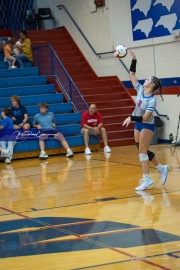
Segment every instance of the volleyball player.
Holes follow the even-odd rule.
[[[131,57],[132,55],[132,60],[130,68],[130,78],[133,85],[137,92],[136,106],[134,110],[132,115],[125,119],[123,123],[127,127],[131,121],[135,122],[134,132],[135,142],[139,150],[139,159],[142,164],[143,177],[142,178],[139,186],[134,189],[139,191],[144,190],[153,184],[153,180],[149,177],[149,160],[156,166],[158,171],[161,175],[162,184],[164,185],[166,181],[168,172],[168,165],[161,165],[157,159],[154,153],[148,150],[152,139],[154,134],[154,120],[153,113],[157,103],[156,98],[154,95],[155,92],[159,91],[162,97],[161,91],[162,87],[160,80],[156,77],[152,76],[145,80],[144,84],[142,85],[138,82],[135,75],[136,71],[136,66],[137,60],[135,54],[130,50]]]

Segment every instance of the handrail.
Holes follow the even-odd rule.
[[[160,113],[156,110],[158,109],[154,109],[157,115],[161,117],[165,117],[168,121],[169,120],[169,116],[168,115],[158,114]]]
[[[109,54],[113,53],[113,51],[105,52],[97,53],[89,41],[80,28],[69,12],[65,6],[61,4],[57,6],[60,10],[63,8],[74,24],[77,28],[88,44],[91,49],[94,53],[95,55],[99,56],[100,59],[101,57],[101,55]],[[129,71],[125,64],[124,63],[120,58],[119,60],[128,73],[129,73]]]
[[[52,69],[53,71],[51,75],[45,75],[48,77],[55,77],[58,82],[60,85],[62,89],[68,98],[69,100],[72,104],[76,112],[78,112],[79,111],[73,101],[72,90],[72,85],[78,94],[80,98],[84,104],[87,110],[88,106],[89,107],[88,105],[81,94],[79,90],[75,84],[71,77],[67,71],[59,58],[54,50],[50,44],[47,44],[39,46],[34,46],[32,43],[32,48],[36,50],[37,53],[38,49],[45,47],[49,47],[51,51]],[[64,87],[62,83],[56,74],[54,74],[53,60],[52,56],[54,56],[62,68],[64,72],[68,78],[69,82],[69,84],[70,96]],[[38,53],[36,56],[37,64],[38,66]]]
[[[49,75],[45,75],[48,77],[55,77],[61,87],[61,88],[72,104],[73,107],[76,112],[80,111],[77,108],[77,107],[73,101],[72,89],[72,85],[76,91],[76,92],[81,100],[85,107],[85,109],[88,109],[89,106],[88,105],[81,94],[79,90],[75,84],[71,77],[67,71],[59,58],[54,50],[50,44],[47,44],[39,46],[35,46],[31,43],[33,49],[36,50],[36,58],[37,66],[39,66],[38,63],[39,63],[38,50],[44,47],[49,47],[51,52],[52,71],[53,74]],[[69,81],[69,86],[70,96],[64,87],[62,83],[56,74],[54,74],[53,56],[54,56],[62,68],[67,77]],[[16,32],[11,29],[12,34],[16,37],[17,31]]]

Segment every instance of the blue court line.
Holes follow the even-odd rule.
[[[178,258],[179,260],[180,256],[173,254],[178,252],[170,252],[172,253],[168,253],[168,255],[174,258]]]
[[[110,161],[108,159],[108,162],[110,162],[121,165],[127,165],[131,166],[142,167],[142,165],[140,164],[133,164],[124,162]],[[171,171],[178,172],[180,171],[170,169],[167,171]],[[149,168],[151,168],[155,170],[157,169],[153,166],[149,166]],[[103,161],[105,160],[96,159],[90,159],[92,160]]]
[[[141,167],[141,164],[134,164],[122,162],[114,161],[110,161],[108,160],[109,163],[113,163],[114,163],[113,166],[124,165],[139,167]],[[60,172],[66,172],[70,173],[76,171],[83,171],[87,169],[85,168],[80,169],[63,170]],[[42,176],[41,172],[40,174],[27,175],[19,176],[15,177],[18,179],[22,178],[26,176]],[[111,166],[105,165],[107,166],[100,166],[92,168],[93,169],[105,167],[112,167],[112,165],[112,164],[111,165]],[[92,160],[97,161],[105,162],[103,161],[105,160],[97,159],[91,159],[92,162]],[[178,172],[180,171],[169,169],[169,171]],[[151,168],[155,170],[157,169],[153,166],[148,167]],[[47,175],[49,174],[56,173],[57,175],[57,172],[52,172],[50,173],[46,173]],[[48,164],[50,165],[58,165],[58,163],[56,164],[57,163],[53,164]],[[74,161],[77,162],[82,162],[83,160],[81,161]],[[21,168],[22,167],[18,167],[17,169]],[[23,166],[22,168],[24,168]]]
[[[49,208],[45,208],[28,211],[18,212],[15,212],[19,214],[25,213],[29,213],[33,211],[43,211],[52,209],[56,209],[69,207],[76,206],[91,204],[95,203],[99,203],[99,201],[93,201],[95,202],[91,202],[76,204],[71,204],[73,205],[69,204],[71,205],[60,206]],[[132,196],[120,198],[116,198],[113,200],[121,200],[133,198],[137,198],[141,196],[138,195],[136,196]],[[169,194],[172,193],[179,192],[180,190],[174,190],[176,191],[165,192]],[[13,213],[8,213],[10,214],[1,214],[0,217],[3,216],[13,215],[11,214]],[[159,193],[154,193],[151,195],[155,195],[162,194],[161,192]],[[103,204],[103,201],[102,202]]]

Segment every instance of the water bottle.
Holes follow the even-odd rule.
[[[173,133],[169,134],[169,138],[171,144],[173,140],[173,134],[171,134]]]

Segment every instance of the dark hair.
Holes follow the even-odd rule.
[[[151,81],[154,85],[153,89],[154,93],[155,91],[159,91],[160,93],[160,95],[163,102],[164,100],[162,96],[162,87],[160,79],[159,79],[156,77],[155,76],[151,76]]]
[[[13,99],[14,100],[20,105],[21,101],[19,96],[13,95],[15,96],[11,96],[10,99],[11,103]]]
[[[48,104],[43,102],[44,103],[39,103],[38,105],[40,108],[45,107],[43,108],[48,108],[49,110],[49,105]]]
[[[7,117],[11,117],[11,113],[10,109],[6,108],[5,107],[2,111],[4,112]]]
[[[11,39],[7,41],[7,44],[14,44],[12,40]]]
[[[26,36],[27,39],[28,37],[26,30],[22,30],[19,32]]]

